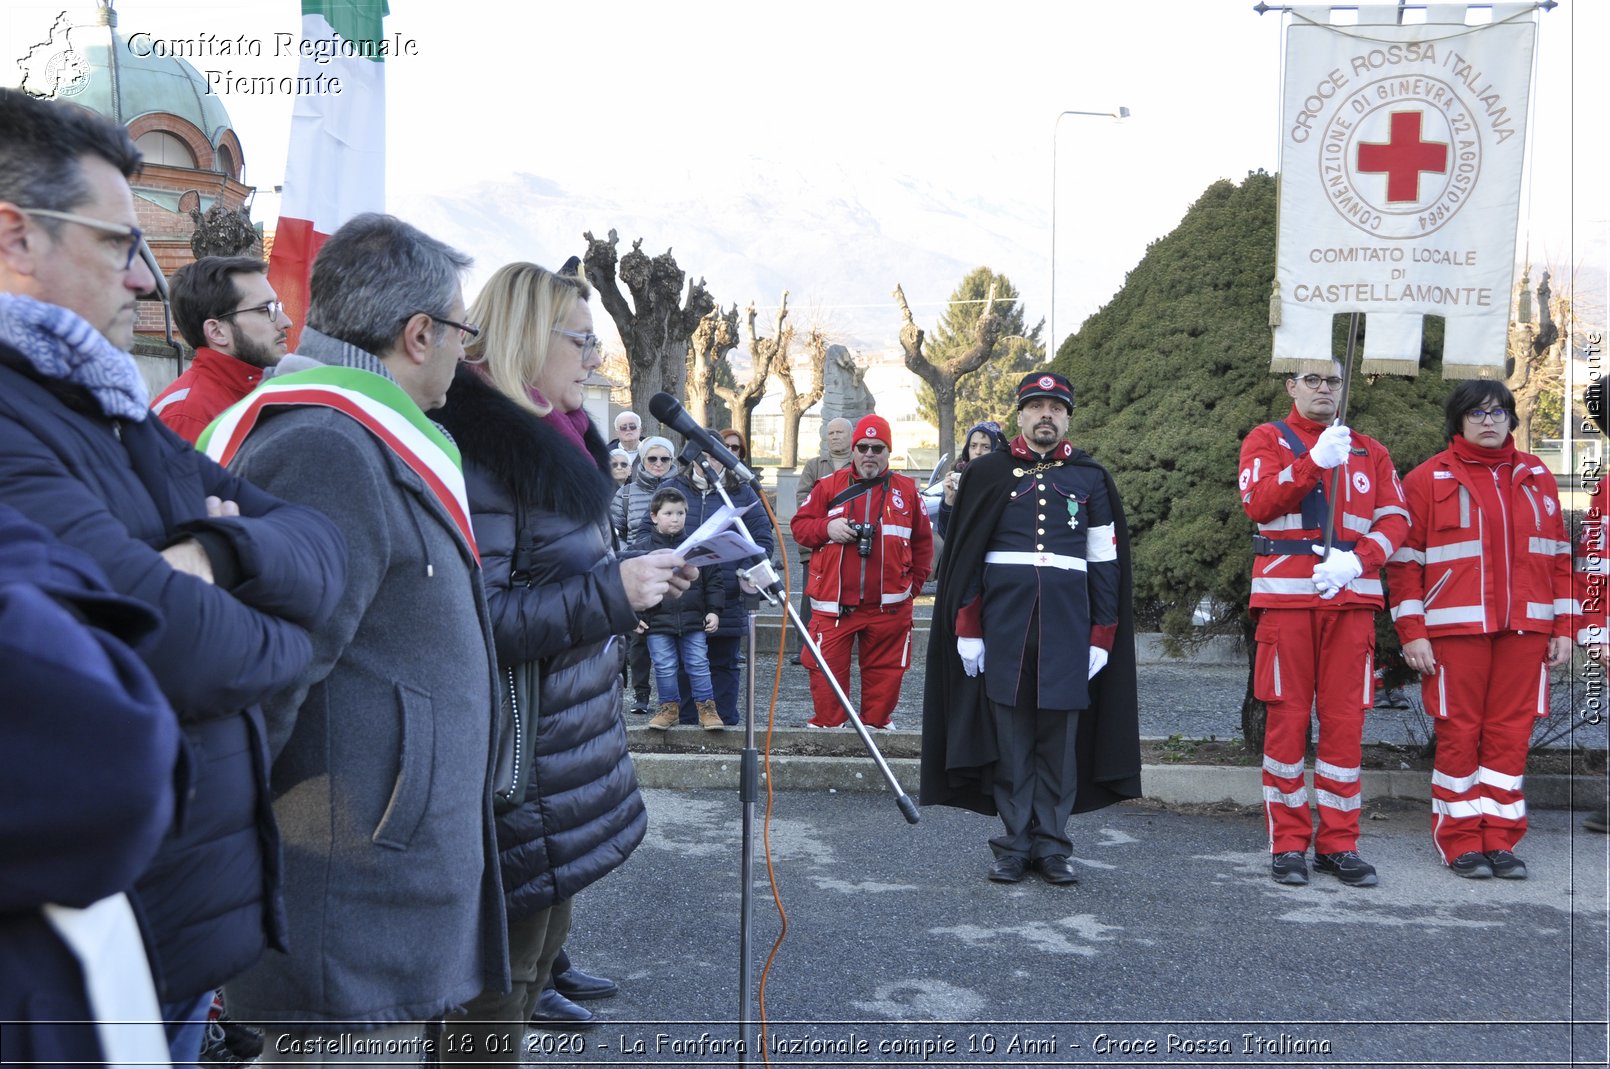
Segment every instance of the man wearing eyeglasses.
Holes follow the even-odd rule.
[[[862,677],[860,716],[868,728],[891,729],[904,673],[909,666],[913,603],[932,569],[933,538],[914,480],[889,470],[891,443],[889,423],[878,415],[867,415],[854,427],[851,465],[821,478],[790,521],[795,542],[813,551],[806,591],[813,609],[809,627],[827,666],[846,693],[850,691],[849,669],[853,647],[858,644]],[[807,650],[802,661],[809,670],[814,709],[809,728],[837,728],[848,720],[821,668]]]
[[[280,842],[271,809],[262,701],[297,681],[311,658],[310,632],[329,619],[345,581],[345,547],[331,521],[313,509],[288,504],[216,465],[150,415],[144,382],[127,348],[132,344],[137,297],[155,284],[144,261],[130,181],[141,161],[125,128],[77,107],[0,88],[0,498],[97,562],[116,591],[157,609],[163,624],[137,651],[155,677],[185,737],[180,810],[151,865],[129,890],[143,924],[173,1062],[196,1063],[213,989],[254,963],[267,947],[287,945],[280,896]],[[107,807],[125,804],[118,782],[101,782]],[[85,769],[62,768],[60,775],[84,779]],[[76,711],[63,707],[64,727]]]
[[[854,453],[851,443],[854,426],[849,419],[838,417],[829,421],[823,429],[823,450],[819,455],[808,458],[802,466],[795,488],[797,509],[802,506],[817,482],[826,475],[849,466]],[[805,590],[810,577],[810,551],[804,547],[799,547],[799,562],[803,579],[800,590],[800,613],[808,621],[810,614],[809,598]],[[803,664],[802,653],[798,652],[790,659],[795,664]]]
[[[1385,446],[1336,422],[1343,379],[1339,362],[1323,373],[1292,374],[1285,382],[1293,406],[1286,418],[1254,428],[1246,437],[1240,455],[1239,488],[1244,511],[1255,524],[1250,609],[1256,621],[1255,695],[1267,708],[1262,781],[1274,881],[1298,886],[1308,883],[1307,850],[1314,846],[1314,867],[1352,886],[1375,886],[1377,871],[1358,854],[1362,730],[1366,710],[1373,702],[1374,617],[1384,606],[1381,568],[1407,536],[1409,517],[1402,488]],[[1310,718],[1317,701],[1319,731],[1313,786],[1320,824],[1315,832],[1304,781],[1304,762]],[[1328,555],[1324,546],[1327,513],[1335,536]]]
[[[1050,885],[1077,884],[1067,823],[1072,813],[1094,810],[1140,794],[1140,764],[1128,534],[1116,487],[1106,469],[1065,438],[1075,404],[1072,384],[1062,375],[1038,370],[1021,379],[1016,394],[1021,433],[1004,452],[989,452],[971,461],[961,475],[941,569],[930,642],[924,708],[921,801],[1000,815],[1004,832],[989,842],[994,856],[986,878],[999,883],[1019,883],[1032,867]]]
[[[624,411],[615,416],[614,425],[617,437],[610,444],[612,448],[617,447],[626,452],[630,461],[637,462],[641,439],[641,418],[636,412]]]
[[[180,268],[170,280],[171,302],[180,333],[196,352],[189,368],[153,400],[152,411],[168,426],[192,443],[222,411],[249,394],[263,379],[265,370],[278,364],[285,355],[291,322],[266,277],[267,263],[254,258],[208,256]]]
[[[197,444],[207,453],[285,497],[318,508],[333,519],[349,542],[349,579],[329,624],[313,631],[313,662],[300,678],[266,705],[277,795],[273,807],[284,831],[285,900],[292,952],[267,957],[226,989],[232,1014],[267,1023],[266,1049],[332,1050],[346,1022],[363,1022],[369,1038],[417,1050],[420,1024],[509,980],[492,802],[501,709],[493,640],[459,450],[426,414],[442,406],[475,327],[467,319],[460,278],[472,259],[394,216],[365,212],[345,222],[323,245],[311,270],[307,322],[294,353],[246,400],[226,411]]]

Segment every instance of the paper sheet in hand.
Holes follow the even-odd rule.
[[[707,518],[701,525],[678,546],[676,552],[689,564],[699,567],[722,562],[745,560],[755,556],[765,556],[764,552],[752,539],[739,517],[756,503],[752,503],[742,509],[724,504]]]

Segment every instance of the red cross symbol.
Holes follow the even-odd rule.
[[[1390,119],[1390,137],[1387,143],[1367,142],[1359,144],[1357,170],[1362,173],[1387,173],[1387,198],[1387,202],[1413,202],[1419,200],[1420,172],[1447,173],[1448,143],[1421,141],[1423,112],[1392,112]]]

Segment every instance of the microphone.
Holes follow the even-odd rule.
[[[652,396],[648,405],[651,415],[663,424],[675,430],[691,442],[697,442],[703,450],[733,473],[742,481],[758,488],[760,479],[738,459],[720,438],[694,420],[674,397],[667,393],[661,392]]]

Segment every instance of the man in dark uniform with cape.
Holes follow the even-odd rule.
[[[1017,388],[1021,433],[1006,452],[986,455],[970,464],[961,481],[942,560],[927,663],[920,803],[949,805],[1003,818],[1004,834],[990,841],[995,855],[989,879],[1017,883],[1032,865],[1051,884],[1076,883],[1065,829],[1068,816],[1141,795],[1129,538],[1116,485],[1103,467],[1064,439],[1073,406],[1072,386],[1062,375],[1034,371]]]

